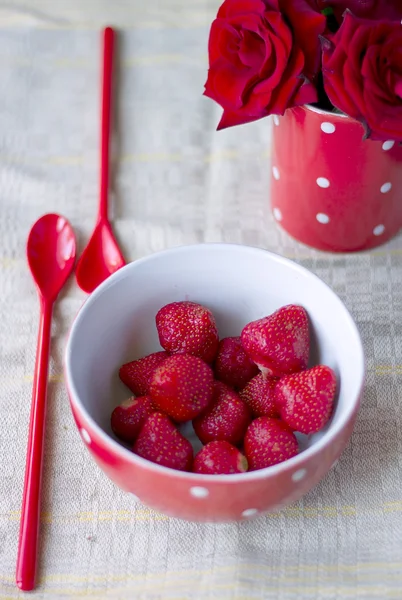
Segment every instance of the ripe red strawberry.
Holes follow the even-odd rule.
[[[204,474],[229,474],[242,473],[246,471],[248,467],[247,460],[236,447],[225,441],[212,441],[202,448],[195,457],[193,467],[193,472]]]
[[[244,441],[244,448],[250,471],[264,468],[284,461],[294,456],[298,453],[298,443],[296,437],[286,424],[277,419],[264,416],[258,418],[251,423],[247,430]]]
[[[272,417],[278,417],[279,413],[275,403],[275,388],[278,380],[273,378],[264,378],[263,374],[259,373],[241,390],[239,394],[242,400],[245,401],[251,410],[253,417],[267,416]]]
[[[185,471],[191,470],[193,459],[193,449],[190,443],[177,429],[167,416],[161,413],[157,412],[149,416],[142,428],[133,449],[136,454],[150,461],[173,469]]]
[[[211,363],[214,359],[217,352],[219,340],[218,333],[214,317],[211,311],[202,305],[192,302],[185,301],[181,302],[174,302],[163,307],[156,315],[156,325],[161,346],[167,351],[173,354],[181,353],[197,356],[206,362]]]
[[[133,396],[123,402],[113,410],[111,417],[111,427],[116,436],[126,442],[133,443],[137,437],[147,417],[157,410],[150,397],[144,396],[136,398]]]
[[[303,307],[294,305],[289,305],[281,308],[271,315],[246,325],[241,334],[241,340],[244,348],[249,356],[266,376],[279,377],[286,374],[294,373],[307,368],[309,356],[309,326],[307,313]]]
[[[192,419],[201,413],[212,402],[213,392],[213,372],[210,366],[197,357],[183,354],[177,354],[169,357],[154,371],[150,386],[150,394],[154,402],[160,410],[170,416],[175,422],[184,422]]]
[[[240,337],[229,337],[221,340],[219,344],[218,351],[214,365],[214,370],[216,378],[226,384],[236,389],[242,389],[258,372],[258,367],[251,360],[246,353],[242,345]]]
[[[246,430],[251,420],[251,414],[249,409],[236,392],[221,382],[215,382],[214,387],[213,400],[210,406],[201,414],[193,420],[193,426],[196,434],[204,444],[216,440],[223,440],[235,445],[242,441]]]
[[[122,382],[137,396],[141,396],[148,395],[149,391],[149,385],[154,371],[169,355],[167,352],[161,351],[149,355],[140,359],[122,365],[119,371],[119,376]]]
[[[318,365],[306,371],[283,377],[276,386],[276,402],[283,420],[292,429],[306,434],[315,433],[323,428],[331,416],[336,388],[336,377],[332,369],[326,366]]]

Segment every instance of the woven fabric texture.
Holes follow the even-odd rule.
[[[49,600],[79,597],[148,600],[294,600],[387,599],[402,596],[402,236],[374,251],[358,255],[322,254],[298,244],[278,228],[269,210],[270,160],[270,120],[216,133],[221,109],[202,95],[206,73],[208,28],[219,3],[211,0],[88,1],[12,0],[0,4],[0,455],[0,600],[26,597],[15,587],[14,576],[38,319],[38,301],[25,261],[25,243],[30,226],[42,213],[56,211],[66,216],[75,227],[82,250],[94,224],[98,195],[100,27],[107,24],[120,26],[113,161],[113,227],[129,261],[165,248],[195,242],[228,241],[264,247],[291,258],[315,272],[339,294],[355,318],[363,338],[367,360],[367,382],[362,406],[352,439],[336,467],[302,501],[281,512],[240,524],[212,525],[185,523],[153,512],[113,485],[93,463],[73,424],[63,380],[62,363],[68,328],[86,296],[71,279],[54,311],[45,457],[39,586],[30,598]]]

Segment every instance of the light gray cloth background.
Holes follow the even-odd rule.
[[[74,426],[63,382],[62,359],[68,329],[85,296],[71,280],[57,305],[54,316],[45,461],[39,587],[30,597],[41,599],[87,598],[171,599],[273,600],[402,598],[402,236],[369,253],[345,256],[319,253],[298,244],[277,228],[269,211],[270,120],[215,133],[221,109],[202,96],[207,64],[206,50],[209,24],[219,4],[215,0],[81,1],[20,0],[0,3],[0,357],[0,600],[24,597],[13,585],[38,319],[38,303],[25,260],[25,243],[30,226],[44,212],[59,211],[73,222],[82,248],[94,224],[98,193],[99,61],[99,27],[108,23],[122,27],[119,44],[113,210],[115,230],[129,261],[170,246],[203,241],[232,241],[264,247],[296,260],[328,282],[343,299],[359,325],[367,356],[367,386],[355,434],[338,464],[319,485],[300,502],[284,511],[241,524],[201,525],[173,520],[147,509],[114,486],[93,463]]]

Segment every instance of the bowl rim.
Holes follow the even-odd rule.
[[[359,331],[349,311],[343,302],[330,286],[308,269],[290,259],[263,248],[233,243],[213,242],[181,245],[159,251],[140,258],[125,265],[100,284],[84,302],[74,319],[69,332],[64,357],[64,366],[65,380],[71,406],[89,426],[109,449],[114,454],[131,463],[159,474],[185,480],[193,480],[193,482],[228,483],[244,482],[269,478],[290,470],[295,470],[330,445],[347,424],[359,407],[365,379],[365,362],[363,345]],[[339,302],[344,312],[348,325],[357,345],[356,362],[356,388],[353,399],[343,412],[337,423],[328,429],[318,441],[295,456],[280,463],[262,469],[236,474],[202,474],[172,469],[152,462],[137,455],[114,439],[99,426],[81,402],[75,386],[71,366],[71,359],[73,338],[85,314],[96,300],[107,289],[141,265],[164,256],[184,253],[189,250],[202,251],[207,249],[221,251],[225,249],[253,254],[262,254],[302,275],[318,280]]]
[[[354,122],[359,123],[357,120],[344,113],[340,113],[326,110],[310,104],[305,105],[300,108],[303,108],[309,111],[314,112],[321,115],[326,116],[331,119],[337,118],[346,119]]]

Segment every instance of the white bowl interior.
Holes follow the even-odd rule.
[[[267,315],[284,305],[294,303],[304,306],[310,317],[313,342],[311,364],[326,364],[333,368],[338,376],[339,386],[336,409],[330,423],[324,431],[312,436],[300,436],[302,449],[313,445],[329,430],[340,427],[355,406],[359,395],[364,373],[363,354],[359,334],[348,312],[338,297],[320,280],[308,271],[292,262],[262,250],[234,245],[207,244],[172,249],[134,262],[117,272],[91,295],[82,308],[72,327],[66,354],[66,370],[69,386],[76,401],[80,402],[89,416],[104,432],[113,437],[110,427],[110,416],[113,408],[130,395],[130,391],[118,379],[118,368],[124,363],[161,349],[159,343],[155,325],[155,315],[162,306],[173,301],[192,300],[208,306],[215,315],[221,337],[239,335],[244,324]],[[185,430],[191,438],[191,428]]]

